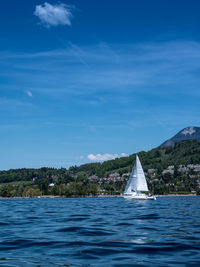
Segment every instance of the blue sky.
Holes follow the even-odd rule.
[[[70,1],[8,0],[0,2],[0,146],[1,150],[0,169],[47,166],[52,167],[68,167],[72,165],[108,159],[150,149],[157,146],[183,128],[189,126],[200,126],[200,121],[200,36],[199,32],[200,24],[200,2],[196,0],[189,1],[179,0],[128,0],[124,1],[120,0],[82,0]]]

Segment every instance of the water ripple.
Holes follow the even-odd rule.
[[[153,201],[126,201],[122,198],[83,198],[61,199],[1,199],[0,212],[0,266],[97,266],[168,266],[200,266],[200,233],[199,229],[200,207],[200,197],[163,197]]]

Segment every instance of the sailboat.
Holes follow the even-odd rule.
[[[136,161],[134,165],[130,176],[124,192],[123,197],[127,199],[140,200],[156,200],[156,197],[152,195],[143,193],[140,192],[149,192],[146,180],[142,166],[138,156],[136,154]]]

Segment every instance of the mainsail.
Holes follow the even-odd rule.
[[[134,192],[141,191],[149,191],[148,188],[146,180],[142,166],[138,156],[136,156],[136,162],[133,167],[130,177],[126,186],[124,194],[131,194],[134,190]]]

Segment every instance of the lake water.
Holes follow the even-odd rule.
[[[200,197],[160,197],[155,201],[128,201],[118,197],[108,198],[74,198],[44,199],[0,199],[0,266],[167,266],[200,266]]]

